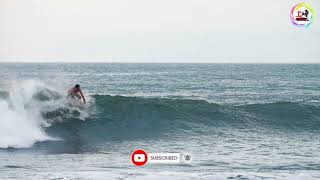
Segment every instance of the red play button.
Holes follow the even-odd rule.
[[[137,166],[142,166],[147,163],[148,157],[145,151],[141,150],[137,150],[133,152],[131,156],[131,157],[133,164],[135,164]]]

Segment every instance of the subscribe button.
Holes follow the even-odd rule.
[[[136,165],[137,166],[142,166],[146,164],[146,163],[155,164],[171,164],[190,163],[191,161],[191,155],[188,153],[180,154],[182,153],[147,153],[143,150],[139,149],[134,151],[131,156],[132,163]]]

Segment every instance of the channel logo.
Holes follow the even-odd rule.
[[[316,16],[316,14],[314,10],[310,4],[304,2],[298,4],[293,7],[292,8],[290,12],[290,17],[292,22],[295,26],[302,27],[307,27],[311,25],[315,20]]]

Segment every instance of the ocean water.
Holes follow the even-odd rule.
[[[208,64],[0,64],[0,179],[242,179],[320,179],[320,65]],[[137,149],[143,149],[147,152],[190,153],[193,160],[187,164],[148,164],[142,167],[134,166],[131,161],[131,153]],[[76,83],[80,84],[88,101],[85,106],[71,106],[66,99],[66,91]]]

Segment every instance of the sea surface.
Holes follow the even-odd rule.
[[[320,179],[320,65],[312,64],[136,64],[26,64],[10,63],[0,65],[0,179],[162,179],[242,179]],[[139,168],[131,163],[131,153],[137,149],[142,149],[150,153],[186,153],[192,156],[191,162],[175,164],[148,164]],[[80,84],[87,99],[87,104],[72,104],[66,98],[67,90],[76,84]]]

